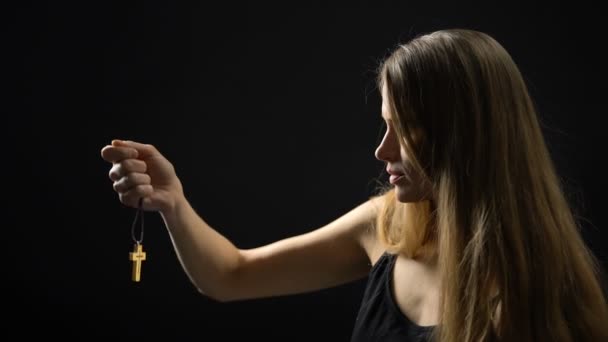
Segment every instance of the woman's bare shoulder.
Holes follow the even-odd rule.
[[[367,230],[361,235],[361,244],[368,256],[371,265],[373,266],[379,259],[385,250],[385,247],[379,239],[376,229],[376,221],[384,205],[385,196],[374,196],[364,204],[367,205],[371,215],[373,224],[369,225]]]

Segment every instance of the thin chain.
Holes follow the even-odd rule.
[[[144,234],[144,213],[142,205],[143,202],[143,198],[139,198],[139,207],[136,213],[131,229],[131,234],[133,241],[137,244],[141,244],[143,240]],[[140,238],[136,240],[135,233],[135,228],[137,220],[140,215],[141,213],[141,225]]]

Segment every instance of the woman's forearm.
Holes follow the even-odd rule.
[[[183,198],[170,210],[161,213],[179,260],[187,275],[200,292],[210,297],[220,301],[227,296],[226,292],[229,287],[227,283],[229,276],[237,269],[239,262],[239,251],[231,242],[208,225],[195,211],[187,200]]]

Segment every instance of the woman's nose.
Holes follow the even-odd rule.
[[[399,150],[399,145],[397,139],[391,135],[387,133],[384,137],[382,141],[375,151],[375,157],[379,160],[387,162],[390,161],[398,161],[400,157]]]

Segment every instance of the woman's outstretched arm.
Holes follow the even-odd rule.
[[[375,240],[372,230],[372,222],[375,218],[377,200],[370,200],[360,205],[328,224],[311,232],[281,240],[261,247],[250,249],[239,249],[204,221],[186,201],[182,200],[173,212],[162,214],[181,264],[192,281],[200,291],[220,301],[230,301],[302,293],[334,286],[364,277],[370,269],[370,262],[378,253],[375,249]]]
[[[284,239],[254,249],[240,249],[200,217],[185,198],[181,183],[172,165],[154,146],[130,141],[115,141],[101,150],[102,157],[113,164],[109,174],[114,183],[114,188],[123,204],[137,208],[139,198],[143,198],[143,209],[159,211],[167,228],[180,263],[193,284],[204,294],[219,301],[230,301],[302,293],[339,285],[365,276],[369,270],[371,263],[378,258],[380,251],[377,245],[373,228],[381,198],[370,199],[327,224],[308,233]]]

